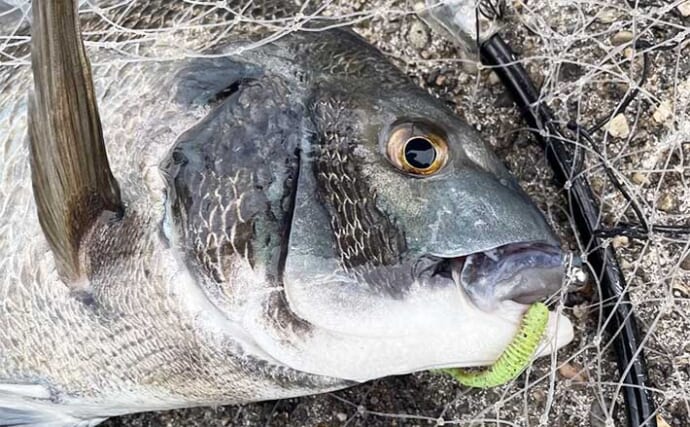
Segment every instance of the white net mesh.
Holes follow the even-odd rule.
[[[690,236],[679,226],[690,225],[690,43],[690,2],[680,1],[513,0],[507,4],[502,33],[541,90],[542,99],[563,122],[572,121],[592,130],[593,144],[575,141],[587,153],[584,170],[601,206],[600,229],[617,231],[606,241],[616,249],[638,319],[649,369],[649,388],[658,407],[659,419],[673,426],[690,426]],[[540,205],[571,249],[584,257],[594,249],[572,232],[571,217],[562,191],[555,186],[542,149],[533,140],[519,114],[495,75],[471,58],[463,57],[453,42],[430,30],[415,16],[415,3],[402,0],[337,0],[330,2],[303,0],[295,12],[286,15],[257,7],[251,0],[230,7],[226,2],[188,0],[169,2],[190,12],[168,19],[155,9],[146,14],[149,24],[138,27],[129,17],[140,2],[122,0],[105,2],[83,1],[83,14],[100,16],[102,23],[87,32],[90,50],[106,49],[121,52],[121,61],[161,61],[184,55],[200,55],[203,49],[238,29],[250,26],[271,30],[258,44],[307,26],[316,19],[327,26],[350,25],[389,56],[413,78],[483,133]],[[486,391],[461,388],[445,377],[430,373],[380,380],[341,392],[291,400],[209,410],[200,409],[128,417],[109,421],[110,425],[238,425],[263,423],[273,425],[407,425],[448,424],[499,426],[625,425],[620,379],[602,306],[616,301],[601,301],[598,280],[591,274],[585,282],[574,280],[556,302],[576,326],[576,341],[550,359],[538,361],[527,373],[509,385]],[[24,67],[28,65],[27,1],[0,0],[0,67]],[[186,49],[166,50],[166,41],[183,30],[193,37]],[[136,47],[143,42],[162,46],[143,53]],[[628,196],[627,200],[608,175],[612,174]],[[650,233],[639,233],[641,221],[651,227]],[[627,237],[631,223],[637,235]],[[94,67],[108,65],[94,60]]]

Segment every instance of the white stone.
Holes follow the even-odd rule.
[[[630,135],[630,129],[626,118],[624,114],[617,114],[607,125],[607,130],[610,135],[614,137],[625,139]]]
[[[658,123],[665,123],[671,117],[673,112],[673,108],[671,104],[668,100],[665,100],[660,103],[653,114],[654,120]]]
[[[634,36],[632,32],[628,31],[621,31],[617,33],[612,37],[611,42],[615,45],[621,45],[627,43],[628,43],[633,40]]]
[[[606,24],[610,24],[614,22],[618,19],[618,14],[616,10],[614,9],[606,9],[597,15],[597,19],[602,23]]]
[[[648,178],[643,174],[638,172],[634,172],[631,177],[631,181],[635,184],[637,185],[648,184],[649,182]]]
[[[670,193],[662,194],[657,203],[657,208],[662,211],[667,212],[674,210],[676,206],[676,200],[674,196]]]
[[[489,75],[489,82],[491,86],[496,85],[500,83],[501,81],[499,77],[496,72],[492,71],[491,71]]]
[[[615,248],[627,247],[629,243],[629,238],[626,236],[614,236],[612,240],[612,246]]]

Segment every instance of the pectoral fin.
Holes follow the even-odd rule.
[[[96,102],[90,66],[80,34],[76,1],[72,0],[32,0],[33,19],[31,55],[34,80],[34,92],[29,99],[29,137],[33,187],[40,224],[54,254],[59,272],[66,282],[75,281],[83,276],[79,261],[80,240],[104,211],[121,212],[122,206],[119,187],[111,172],[104,144],[101,124]]]

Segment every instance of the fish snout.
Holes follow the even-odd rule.
[[[559,247],[545,243],[536,243],[518,243],[506,245],[486,251],[474,253],[463,257],[454,258],[451,262],[451,270],[454,281],[465,290],[471,299],[479,308],[489,311],[495,309],[501,301],[512,301],[522,304],[529,304],[544,300],[558,292],[561,288],[566,266],[566,255]]]

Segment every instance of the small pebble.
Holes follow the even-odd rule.
[[[677,6],[678,10],[683,17],[687,17],[690,16],[690,1],[686,1]]]
[[[666,100],[661,102],[653,114],[653,117],[656,122],[661,124],[667,121],[671,116],[673,111],[673,107],[669,101]]]
[[[685,258],[681,261],[680,266],[683,270],[690,271],[690,253],[686,255]]]
[[[467,74],[463,74],[465,73],[458,75],[458,84],[461,85],[465,85],[469,83],[470,81],[470,76]]]
[[[462,61],[462,67],[463,71],[469,74],[477,74],[478,70],[477,63],[476,61],[466,60],[467,61]]]
[[[499,77],[493,70],[489,75],[489,81],[490,85],[494,86],[500,83],[501,82]]]
[[[561,79],[574,81],[583,74],[583,69],[579,64],[575,63],[564,63],[560,65],[559,76]]]
[[[611,38],[611,42],[616,46],[628,43],[633,40],[634,36],[632,32],[624,30],[617,33]]]
[[[615,248],[627,247],[629,244],[629,238],[626,236],[614,236],[612,240],[612,246]]]
[[[586,376],[584,372],[581,367],[574,363],[569,363],[567,362],[561,366],[558,370],[559,374],[563,377],[577,382],[583,382],[586,380]]]
[[[607,130],[610,135],[614,137],[625,139],[630,135],[630,129],[626,118],[624,114],[617,114],[607,125]]]
[[[408,35],[408,40],[412,46],[416,49],[422,49],[426,47],[429,41],[429,35],[426,27],[423,23],[419,21],[414,21],[411,26]]]
[[[657,209],[666,212],[673,211],[676,205],[676,201],[673,195],[669,193],[664,193],[659,199],[657,203]]]
[[[675,297],[682,298],[687,298],[690,294],[690,287],[677,283],[672,288],[673,294]],[[690,354],[687,356],[690,357]]]
[[[532,66],[528,66],[528,71],[529,75],[532,79],[535,86],[535,87],[540,88],[544,82],[544,77],[541,73],[539,67],[535,65],[530,65]]]
[[[614,9],[606,9],[597,15],[597,19],[602,23],[606,24],[610,24],[614,22],[618,19],[618,14],[616,10]]]
[[[494,106],[501,108],[511,107],[515,104],[509,93],[506,91],[498,95],[495,102],[494,101]],[[511,124],[508,124],[509,131],[511,127],[515,127]],[[517,132],[512,132],[515,136],[517,139]]]
[[[347,419],[347,414],[340,412],[336,414],[336,417],[339,422],[345,422]]]
[[[435,80],[435,85],[440,87],[444,85],[447,79],[447,78],[444,74],[440,74]]]
[[[643,57],[642,55],[638,55],[637,51],[631,47],[628,47],[624,49],[624,57],[633,62],[635,66],[640,67],[643,65]],[[627,88],[629,85],[628,83],[624,83],[622,84],[623,88]]]
[[[577,305],[573,307],[573,314],[576,318],[580,320],[584,319],[588,316],[589,312],[589,309],[587,308],[587,304],[580,304],[582,305]]]
[[[648,184],[649,182],[648,178],[643,174],[638,172],[634,172],[631,177],[631,181],[635,184],[637,185]]]

